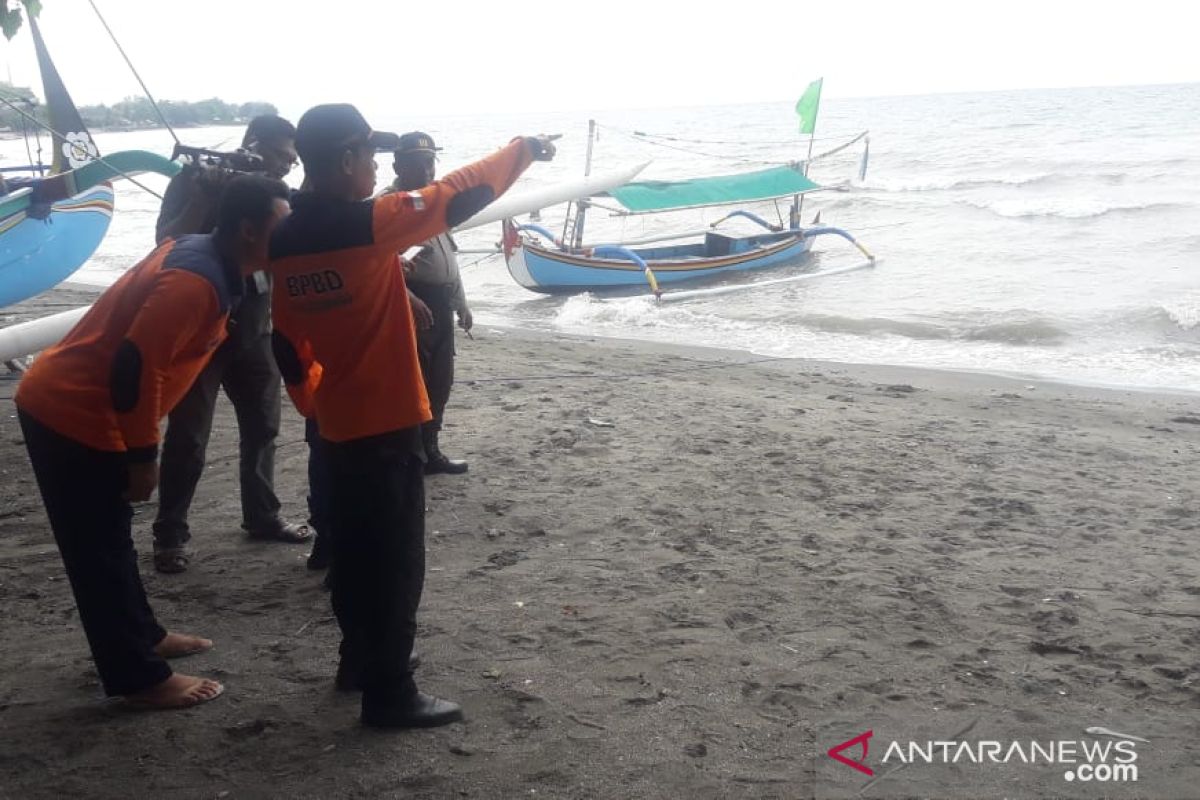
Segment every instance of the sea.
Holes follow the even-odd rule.
[[[819,237],[811,254],[794,264],[722,281],[745,289],[658,305],[650,295],[547,297],[520,288],[509,276],[502,258],[487,253],[500,239],[499,224],[458,236],[465,287],[478,322],[548,331],[739,349],[760,355],[968,370],[1107,386],[1200,391],[1200,84],[823,100],[814,142],[800,134],[791,102],[706,107],[598,110],[591,113],[413,116],[386,109],[363,109],[377,129],[426,130],[443,147],[438,168],[443,172],[486,154],[518,134],[562,133],[556,162],[534,165],[521,181],[531,187],[580,176],[585,168],[589,118],[597,122],[593,172],[649,162],[641,177],[661,180],[746,172],[813,156],[809,176],[827,189],[805,197],[802,216],[847,229],[878,255],[873,268],[757,287],[753,283],[853,266],[863,257],[840,238]],[[108,284],[151,248],[158,199],[121,181],[110,235],[73,280]],[[727,208],[632,217],[593,207],[587,218],[587,241],[614,241],[703,228],[721,219]],[[174,141],[166,130],[96,134],[102,153],[138,147],[169,154]],[[218,148],[237,146],[240,129],[194,128],[177,132],[189,144]],[[0,142],[4,163],[26,163],[26,142]],[[772,222],[786,217],[785,203],[763,203],[747,207]],[[542,210],[540,224],[561,231],[562,207]],[[756,225],[738,218],[719,224],[722,232],[753,232]],[[390,159],[380,157],[380,187],[392,177]],[[867,138],[832,155],[823,155],[866,130]],[[164,180],[151,177],[144,184],[161,194]]]

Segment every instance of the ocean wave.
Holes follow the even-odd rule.
[[[1069,339],[1069,332],[1048,318],[1024,316],[982,324],[973,324],[962,320],[928,321],[906,320],[876,317],[862,318],[810,314],[794,318],[790,321],[810,329],[828,333],[840,333],[867,336],[897,336],[916,340],[988,342],[1018,346],[1057,346]]]
[[[952,176],[938,176],[887,178],[869,178],[861,184],[861,188],[889,193],[938,191],[998,187],[1023,186],[1054,177],[1050,172],[1028,176],[1008,176],[989,178],[964,178]]]
[[[659,305],[652,296],[645,294],[629,297],[600,299],[589,293],[570,296],[553,317],[552,325],[564,329],[583,329],[614,326],[622,329],[651,328],[675,330],[706,330],[718,327],[724,330],[753,330],[760,326],[756,323],[711,315],[686,304]]]
[[[1026,199],[1010,199],[986,202],[964,201],[966,205],[993,213],[1001,217],[1017,219],[1048,218],[1071,219],[1093,219],[1109,215],[1154,212],[1160,213],[1191,208],[1188,203],[1156,202],[1141,204],[1111,204],[1106,201],[1088,198],[1030,198]]]
[[[1146,180],[1173,177],[1172,173],[1156,173],[1148,176],[1127,172],[1055,172],[1051,171],[1024,175],[989,176],[965,178],[961,176],[937,176],[871,177],[859,184],[855,184],[856,188],[887,193],[950,191],[989,189],[1005,189],[1013,187],[1032,188],[1067,184],[1074,185],[1087,182],[1098,182],[1107,185],[1120,185],[1132,180]]]
[[[1161,321],[1165,321],[1170,326],[1181,331],[1192,331],[1200,328],[1200,294],[1193,294],[1165,302],[1151,310],[1152,316]]]

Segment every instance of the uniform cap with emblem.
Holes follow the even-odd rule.
[[[399,138],[399,143],[395,150],[395,155],[399,156],[409,153],[426,153],[435,154],[443,149],[436,146],[431,136],[423,132],[415,131],[403,134]]]

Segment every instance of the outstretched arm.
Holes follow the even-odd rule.
[[[458,225],[473,216],[508,189],[534,160],[548,160],[554,156],[554,145],[546,137],[522,137],[513,140],[508,146],[483,159],[453,172],[419,191],[400,191],[388,194],[374,201],[373,216],[373,237],[376,245],[395,251],[423,242]]]

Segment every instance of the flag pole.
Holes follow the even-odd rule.
[[[810,133],[810,140],[803,170],[803,176],[808,177],[809,166],[812,156],[815,139],[816,122],[819,114],[820,94],[823,90],[823,78],[819,79],[820,86],[818,90],[817,101],[813,116],[812,129]],[[793,199],[794,216],[791,228],[796,229],[801,228],[801,219],[804,196],[798,193]]]

